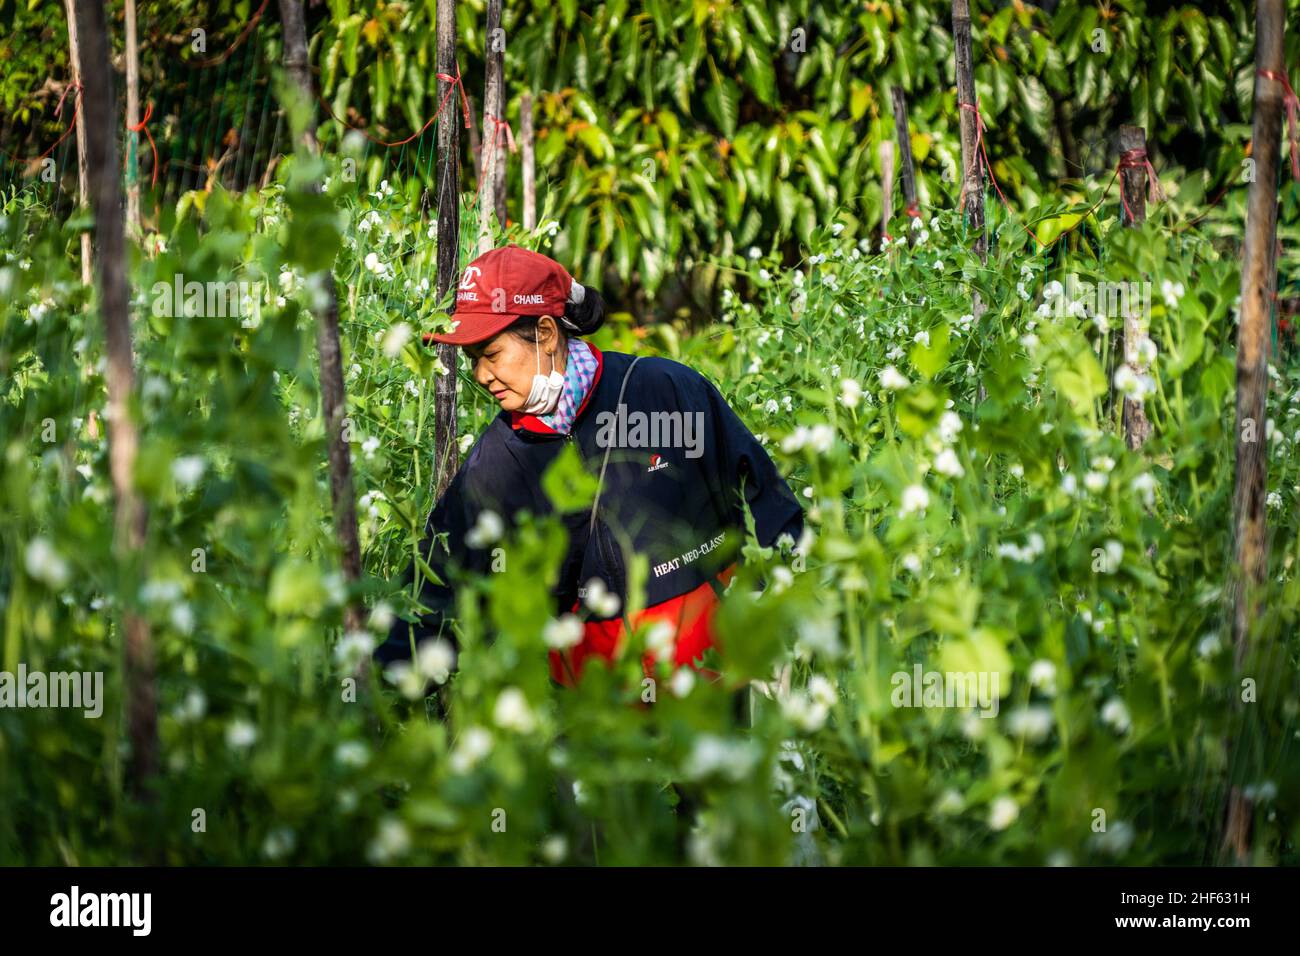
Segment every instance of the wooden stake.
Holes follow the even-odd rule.
[[[891,94],[899,159],[900,176],[906,210],[913,211],[917,209],[917,192],[905,91],[897,84],[891,88]]]
[[[143,579],[147,511],[133,481],[140,435],[130,413],[134,374],[125,241],[110,53],[103,0],[75,0],[74,19],[77,23],[84,83],[81,114],[86,117],[86,161],[99,255],[99,301],[105,332],[109,457],[115,500],[114,552],[119,562],[127,568],[126,580]],[[128,732],[131,748],[127,771],[128,788],[140,799],[151,799],[151,782],[158,770],[157,709],[153,644],[148,622],[128,609],[123,615],[124,649],[124,676]]]
[[[326,425],[332,505],[336,535],[340,550],[343,575],[350,585],[355,585],[361,578],[361,562],[349,442],[345,438],[347,406],[342,364],[337,293],[332,270],[326,270],[319,278],[325,294],[324,307],[317,312],[317,339],[322,410]],[[307,38],[301,0],[280,0],[286,69],[306,102],[312,105],[302,142],[313,153],[317,148],[313,85],[309,67]],[[345,628],[349,631],[363,630],[362,610],[354,599],[344,609]],[[308,187],[313,194],[321,191],[321,184],[317,181]]]
[[[503,230],[506,223],[504,182],[505,166],[505,133],[500,124],[504,122],[504,84],[503,80],[504,52],[503,35],[500,31],[501,0],[488,0],[485,66],[485,83],[482,138],[482,161],[478,186],[478,200],[480,215],[478,253],[482,255],[493,247],[491,224],[489,210],[494,210]]]
[[[971,59],[971,24],[968,0],[952,0],[953,31],[956,59],[956,80],[962,153],[963,173],[962,195],[966,220],[977,236],[975,250],[983,262],[987,260],[988,239],[985,227],[983,169],[977,147],[978,129],[977,106]]]
[[[460,117],[455,109],[444,109],[438,121],[437,202],[438,214],[436,292],[439,303],[445,301],[459,275]],[[436,353],[441,369],[435,380],[435,498],[441,498],[458,468],[456,393],[458,358],[456,346],[439,342]],[[458,76],[456,61],[456,0],[437,0],[437,72],[447,76]],[[440,79],[438,87],[439,103],[457,94],[448,81]]]
[[[1237,338],[1236,443],[1234,506],[1235,573],[1230,583],[1233,602],[1233,636],[1236,668],[1239,676],[1250,656],[1268,648],[1264,642],[1251,647],[1251,624],[1261,616],[1260,597],[1267,578],[1268,552],[1266,517],[1267,470],[1266,397],[1268,384],[1267,365],[1272,294],[1275,284],[1277,193],[1284,89],[1276,77],[1284,76],[1284,0],[1259,0],[1256,11],[1257,71],[1272,72],[1274,77],[1255,75],[1252,141],[1255,176],[1249,187],[1243,259],[1240,319]],[[1229,796],[1220,849],[1221,858],[1230,857],[1237,863],[1247,863],[1250,849],[1251,802],[1233,780]],[[1229,741],[1230,749],[1237,750],[1238,741]]]
[[[80,97],[79,91],[82,87],[82,61],[78,36],[75,0],[65,0],[65,9],[67,14],[71,72],[74,89],[72,95],[77,98],[72,105],[76,106],[76,138],[78,154],[78,171],[79,205],[84,206],[89,203],[89,191],[87,159],[86,120],[84,101]],[[92,239],[89,229],[81,232],[81,271],[83,285],[90,285],[93,280],[92,255]]]
[[[132,129],[138,125],[140,116],[136,8],[135,0],[125,0],[125,42],[126,94],[127,168],[126,180],[127,184],[127,228],[138,240],[142,235],[142,227],[140,205],[140,187],[138,169],[138,151],[139,133]]]
[[[1130,165],[1121,167],[1121,190],[1126,202],[1121,203],[1121,224],[1128,227],[1139,227],[1146,220],[1147,167]],[[1140,344],[1147,338],[1149,316],[1140,315],[1140,304],[1129,300],[1123,320],[1123,360],[1134,369],[1139,376],[1144,375],[1147,370],[1140,357]],[[1124,398],[1122,405],[1122,421],[1125,440],[1128,448],[1137,450],[1149,439],[1153,427],[1146,415],[1143,403]],[[1138,151],[1145,157],[1146,143],[1145,128],[1123,124],[1120,129],[1118,143],[1121,154]]]
[[[531,231],[536,228],[536,194],[533,113],[533,98],[531,94],[522,94],[520,101],[520,142],[522,165],[523,197],[523,209],[522,220],[525,231]]]

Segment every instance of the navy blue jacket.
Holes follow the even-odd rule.
[[[589,472],[599,475],[607,447],[612,445],[597,510],[594,534],[590,532],[591,510],[563,516],[571,538],[555,592],[557,613],[573,609],[586,583],[597,577],[626,606],[625,555],[619,540],[650,563],[644,604],[649,609],[696,589],[736,559],[745,532],[742,499],[752,514],[759,544],[771,547],[783,533],[798,541],[803,530],[801,506],[765,451],[711,382],[688,366],[662,357],[643,357],[623,382],[634,357],[592,349],[600,362],[596,377],[567,437],[551,430],[533,416],[501,412],[484,431],[430,515],[420,552],[445,584],[424,580],[418,600],[431,611],[413,624],[399,619],[374,655],[381,663],[410,657],[411,646],[438,635],[456,643],[446,619],[454,613],[453,587],[456,573],[488,573],[493,545],[472,548],[465,539],[483,509],[492,509],[508,528],[520,510],[543,516],[554,510],[540,483],[542,474],[569,441],[576,445]],[[447,551],[433,545],[438,533],[447,533]],[[416,566],[413,562],[404,579],[408,592]],[[622,388],[622,415],[617,403]]]

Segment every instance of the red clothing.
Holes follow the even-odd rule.
[[[700,667],[697,661],[709,647],[719,647],[713,621],[719,599],[712,586],[706,583],[687,593],[644,609],[629,619],[633,629],[644,623],[661,620],[671,623],[676,631],[674,664],[690,666],[712,680],[718,676],[716,672]],[[606,621],[584,622],[584,637],[579,644],[563,652],[554,649],[549,652],[551,673],[554,680],[564,686],[571,686],[580,678],[587,659],[597,657],[611,663],[618,657],[630,634],[623,618]],[[643,673],[647,676],[654,676],[655,658],[645,652],[642,656]],[[717,578],[725,587],[735,570],[733,566],[723,570]],[[571,610],[576,612],[580,604],[576,602]]]

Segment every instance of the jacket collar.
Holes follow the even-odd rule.
[[[537,416],[516,411],[512,411],[510,415],[511,427],[516,430],[525,430],[539,434],[560,435],[561,433],[547,425]],[[575,415],[574,424],[581,418],[587,405],[595,391],[603,371],[603,354],[591,342],[586,343],[595,357],[597,364],[593,379]]]

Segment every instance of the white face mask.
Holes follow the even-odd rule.
[[[536,415],[550,414],[556,409],[566,378],[555,368],[554,359],[552,355],[552,370],[548,376],[540,373],[540,348],[536,339],[537,333],[535,329],[535,346],[537,350],[537,372],[534,377],[529,395],[521,409],[524,413]]]

